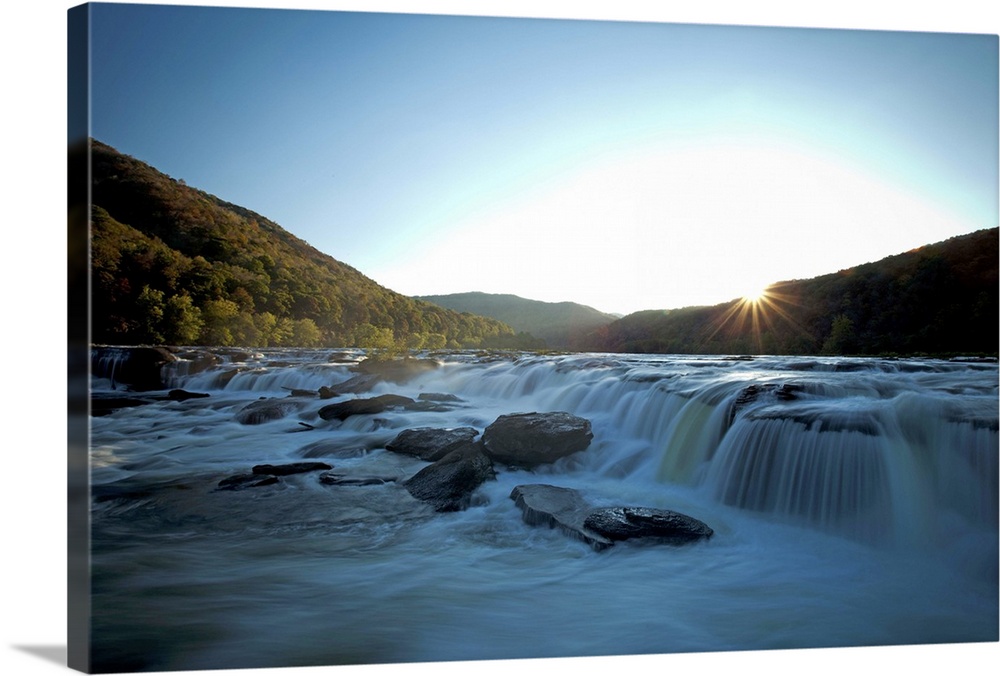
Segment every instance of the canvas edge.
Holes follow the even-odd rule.
[[[89,208],[90,186],[88,131],[90,127],[89,91],[90,85],[89,49],[90,33],[90,5],[71,7],[67,12],[67,232],[68,241],[67,280],[67,415],[67,667],[89,673],[91,664],[90,643],[91,606],[90,583],[90,493],[88,449],[89,433]]]

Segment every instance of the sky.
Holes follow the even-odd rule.
[[[90,135],[198,188],[262,214],[316,247],[395,291],[414,296],[484,290],[546,301],[573,301],[612,313],[724,303],[773,282],[817,276],[998,224],[997,35],[534,18],[99,4],[93,7]]]

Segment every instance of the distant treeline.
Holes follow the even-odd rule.
[[[703,354],[838,354],[861,355],[927,354],[940,355],[996,355],[998,350],[998,228],[993,228],[954,238],[878,261],[816,278],[774,284],[765,299],[755,304],[739,300],[717,306],[634,313],[596,331],[584,341],[590,349],[619,352]]]
[[[535,347],[539,342],[494,319],[449,310],[390,291],[352,268],[320,252],[262,216],[191,187],[97,141],[91,141],[92,200],[91,217],[92,342],[120,344],[195,344],[269,346],[350,346],[384,348]]]

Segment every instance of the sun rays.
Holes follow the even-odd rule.
[[[794,320],[781,305],[798,305],[796,297],[781,288],[785,285],[778,283],[754,290],[733,301],[727,309],[710,325],[711,331],[705,340],[706,344],[721,332],[730,339],[748,336],[753,350],[759,354],[765,352],[765,336],[774,334],[779,322],[783,323],[799,336],[811,339],[810,334]]]

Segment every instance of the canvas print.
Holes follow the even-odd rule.
[[[70,9],[70,667],[96,673],[357,665],[997,642],[998,638],[998,40],[996,35],[338,11],[93,3]]]

